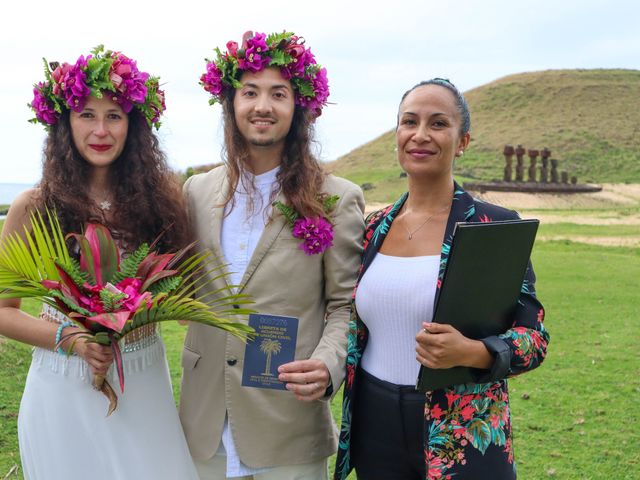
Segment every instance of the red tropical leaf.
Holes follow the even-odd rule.
[[[119,333],[121,332],[126,322],[135,312],[129,311],[120,311],[118,312],[107,312],[96,315],[91,317],[87,317],[87,320],[97,323],[105,327],[110,330],[113,330]]]

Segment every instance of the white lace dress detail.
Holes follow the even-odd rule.
[[[111,416],[106,417],[108,401],[103,394],[93,389],[90,368],[81,357],[64,355],[42,348],[35,348],[21,403],[18,421],[18,432],[24,478],[28,480],[58,478],[73,480],[130,480],[146,479],[171,480],[177,479],[198,480],[178,417],[163,343],[154,325],[122,339],[123,364],[125,375],[124,393],[120,392],[117,377],[112,366],[107,378],[118,395],[118,407]],[[45,304],[41,317],[47,321],[62,322],[66,317]]]

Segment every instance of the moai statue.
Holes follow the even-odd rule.
[[[552,152],[545,147],[541,152],[541,157],[542,165],[540,171],[540,183],[548,183],[548,173],[549,175],[548,168],[549,158]]]
[[[522,145],[518,144],[515,150],[517,160],[516,173],[516,182],[524,182],[524,170],[523,157],[525,153],[525,149]]]
[[[535,183],[536,181],[536,159],[540,152],[535,149],[529,149],[528,154],[530,158],[530,165],[528,171],[528,182]]]
[[[504,177],[503,178],[504,182],[512,182],[512,158],[515,152],[514,146],[510,145],[505,145],[503,152],[505,159]]]
[[[562,171],[561,174],[561,182],[564,184],[568,184],[569,182],[568,172],[566,171]]]
[[[559,183],[558,171],[557,170],[558,164],[558,160],[554,159],[550,159],[551,165],[551,182],[554,183]]]
[[[571,179],[571,183],[572,185],[576,185],[577,183],[577,178],[576,176],[572,176]]]

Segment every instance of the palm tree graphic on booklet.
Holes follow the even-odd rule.
[[[266,356],[265,370],[262,375],[273,376],[273,373],[271,373],[271,363],[272,355],[277,355],[281,352],[282,344],[277,340],[270,339],[266,338],[268,339],[263,339],[260,345],[260,349]]]
[[[242,386],[248,387],[265,388],[285,390],[285,385],[278,378],[277,370],[280,365],[294,361],[295,355],[298,325],[298,318],[278,315],[253,313],[249,315],[249,326],[253,327],[256,333],[254,338],[246,343],[243,368]]]

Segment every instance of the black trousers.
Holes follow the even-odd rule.
[[[355,388],[351,441],[351,456],[358,480],[424,480],[426,475],[423,436],[425,394],[415,390],[414,386],[400,386],[381,380],[359,368]]]

